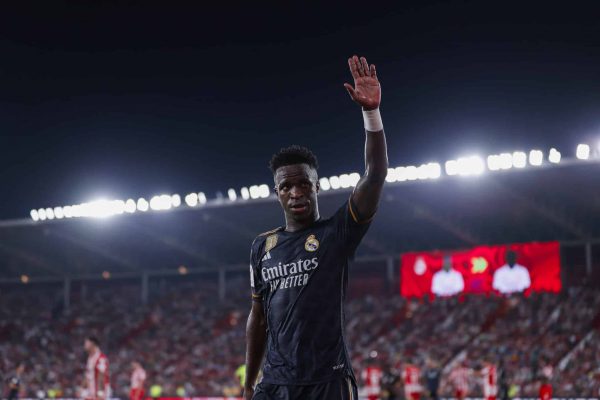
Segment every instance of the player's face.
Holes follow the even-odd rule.
[[[274,178],[279,201],[287,216],[297,221],[303,221],[311,219],[314,216],[317,209],[317,195],[319,188],[318,180],[316,171],[306,164],[296,164],[278,168]]]
[[[86,339],[84,343],[84,348],[87,353],[91,352],[93,348],[93,343],[89,340]]]

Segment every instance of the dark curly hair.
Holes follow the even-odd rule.
[[[87,336],[86,339],[94,344],[99,347],[100,346],[100,342],[98,338],[94,336]]]
[[[312,151],[305,147],[297,145],[293,145],[281,149],[272,156],[269,167],[274,175],[277,169],[283,166],[298,164],[307,164],[314,169],[318,169],[318,159]]]

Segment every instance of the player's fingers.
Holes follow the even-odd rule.
[[[364,72],[364,76],[370,76],[370,71],[369,66],[365,57],[361,57],[360,60]]]
[[[370,73],[371,77],[375,78],[376,79],[377,79],[377,75],[376,68],[374,64],[371,64],[370,69]]]
[[[356,93],[354,89],[350,84],[346,83],[345,82],[344,86],[346,89],[348,93],[352,99],[352,100],[356,101],[357,97]]]
[[[363,66],[359,58],[356,55],[352,57],[357,66],[357,68],[360,77],[364,77],[365,75],[364,67]]]
[[[351,73],[354,79],[358,79],[360,76],[359,71],[358,73],[358,68],[353,58],[352,57],[348,59],[348,63],[350,68]]]

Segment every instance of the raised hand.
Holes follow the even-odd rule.
[[[355,56],[348,59],[348,62],[352,76],[354,80],[354,87],[346,82],[344,85],[351,98],[365,110],[372,110],[378,108],[381,102],[381,87],[377,77],[375,65],[369,65],[364,57]]]

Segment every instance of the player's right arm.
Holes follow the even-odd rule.
[[[246,329],[246,375],[244,391],[244,399],[249,400],[253,398],[254,388],[265,352],[267,335],[266,330],[266,323],[263,306],[262,302],[253,300],[251,310],[248,319]]]
[[[267,337],[267,324],[263,304],[265,291],[266,287],[261,275],[258,271],[264,242],[264,235],[260,235],[252,244],[250,258],[250,279],[252,295],[252,305],[246,327],[246,375],[244,387],[244,399],[248,400],[252,399],[254,393],[254,389],[265,352]]]

